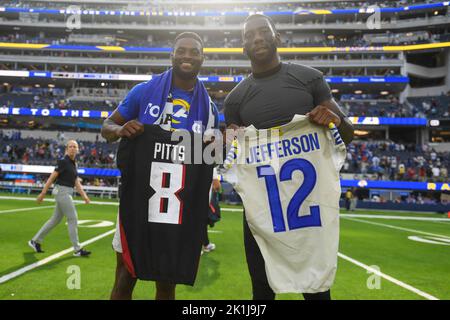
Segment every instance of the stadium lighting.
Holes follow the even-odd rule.
[[[337,93],[340,91],[337,89],[332,89],[331,92],[333,93]]]
[[[430,126],[435,127],[439,126],[440,125],[440,121],[436,119],[432,119],[434,120],[430,120]]]
[[[354,133],[356,136],[364,136],[369,134],[369,132],[368,131],[360,130],[355,130]]]
[[[381,91],[380,94],[383,95],[387,95],[390,93],[387,91]]]
[[[356,94],[362,94],[362,90],[357,90],[353,92]]]

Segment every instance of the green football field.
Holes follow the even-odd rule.
[[[443,215],[430,213],[390,212],[379,212],[358,210],[349,217],[345,211],[341,212],[341,234],[337,276],[332,291],[332,299],[450,299],[450,220]],[[101,204],[101,200],[93,199],[95,204],[76,204],[80,221],[79,234],[81,242],[91,242],[85,247],[93,253],[89,258],[72,257],[66,225],[62,223],[49,234],[43,244],[44,254],[35,254],[27,243],[53,212],[54,202],[46,201],[40,205],[25,196],[18,198],[5,194],[0,194],[0,299],[108,299],[113,284],[116,258],[111,246],[118,203]],[[210,240],[217,245],[216,250],[202,256],[196,282],[194,287],[179,285],[177,289],[177,299],[210,300],[251,299],[251,286],[244,255],[242,228],[242,212],[238,206],[222,206],[222,220],[209,232]],[[154,299],[154,282],[139,281],[134,293],[134,299]],[[281,294],[276,299],[301,299],[299,294]],[[75,274],[80,274],[78,288],[74,279]]]

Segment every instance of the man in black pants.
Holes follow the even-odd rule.
[[[248,17],[244,25],[243,36],[244,53],[250,58],[252,74],[231,91],[225,101],[225,117],[228,128],[235,129],[246,126],[253,125],[258,129],[265,129],[285,124],[292,120],[294,114],[308,115],[310,120],[316,124],[328,127],[330,122],[334,122],[346,145],[353,139],[353,126],[332,97],[330,89],[320,71],[306,66],[282,63],[277,52],[277,47],[281,42],[272,20],[264,15],[256,14]],[[252,282],[253,300],[271,300],[275,299],[275,294],[269,285],[267,278],[264,259],[244,217],[244,240],[247,262]],[[330,290],[324,292],[303,294],[306,300],[331,300]]]

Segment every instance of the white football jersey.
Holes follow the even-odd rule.
[[[258,130],[252,126],[245,128],[245,138],[239,137],[238,142],[237,162],[236,169],[237,181],[235,188],[242,198],[248,223],[264,258],[268,281],[275,293],[313,293],[327,291],[334,281],[337,267],[337,256],[339,240],[339,200],[341,193],[339,172],[345,160],[346,148],[335,126],[327,128],[312,124],[306,116],[296,115],[290,123],[279,127],[265,130]]]

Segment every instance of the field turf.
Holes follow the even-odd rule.
[[[349,300],[358,299],[450,299],[450,220],[435,220],[446,218],[439,214],[425,213],[357,211],[352,213],[358,216],[348,217],[344,209],[341,218],[340,255],[336,280],[332,290],[332,298]],[[96,220],[79,227],[80,242],[104,235],[85,247],[93,253],[89,258],[74,257],[70,252],[12,278],[14,272],[69,248],[70,244],[66,227],[63,222],[47,236],[43,244],[44,254],[35,254],[27,243],[53,212],[54,202],[46,201],[39,205],[23,196],[14,199],[9,195],[0,193],[0,299],[108,299],[113,284],[116,258],[111,246],[113,234],[108,232],[113,230],[117,212],[117,203],[97,204],[105,200],[93,199],[96,204],[77,204],[79,220]],[[246,300],[251,298],[251,286],[244,254],[242,227],[242,213],[239,206],[229,206],[223,205],[222,219],[209,233],[210,240],[217,245],[216,250],[202,256],[196,282],[194,287],[179,285],[177,289],[177,299],[209,300],[228,300],[241,299]],[[134,292],[134,299],[154,299],[154,282],[139,281]],[[73,267],[80,269],[81,289],[69,289]],[[283,294],[276,297],[283,300],[302,299],[299,294]],[[428,243],[409,240],[410,235],[439,243]],[[101,221],[109,221],[110,225],[90,228],[85,226],[96,224]],[[381,271],[383,277],[379,278],[371,272],[373,265]],[[412,218],[427,218],[418,220]]]

